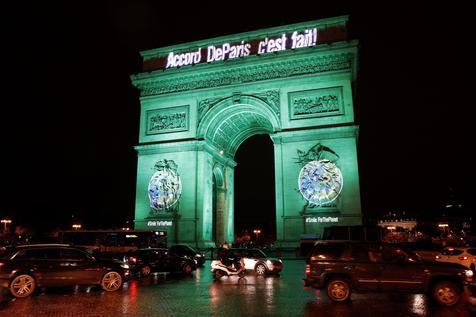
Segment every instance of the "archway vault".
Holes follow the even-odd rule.
[[[272,134],[281,130],[281,126],[279,118],[274,109],[261,99],[257,97],[249,95],[240,95],[237,97],[236,95],[222,100],[213,106],[204,116],[198,128],[198,137],[206,139],[210,143],[219,150],[223,150],[223,154],[233,159],[239,146],[249,137],[256,134]]]

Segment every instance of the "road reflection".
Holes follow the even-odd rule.
[[[240,307],[239,313],[248,316],[264,315],[265,316],[277,314],[277,310],[275,298],[275,292],[278,287],[280,276],[261,276],[247,275],[246,277],[240,278],[235,276],[231,277],[223,277],[212,282],[209,288],[211,310],[214,314],[219,315],[225,311],[224,307]]]

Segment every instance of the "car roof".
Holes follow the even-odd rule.
[[[137,251],[168,251],[168,249],[166,248],[139,248],[141,249],[137,249]]]
[[[68,244],[58,244],[50,243],[42,244],[38,243],[40,244],[34,244],[16,245],[11,247],[18,249],[29,248],[50,247],[74,247]]]
[[[476,249],[476,247],[466,246],[447,246],[449,247],[445,247],[444,250],[460,250],[464,251],[470,249]]]

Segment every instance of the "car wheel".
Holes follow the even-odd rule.
[[[115,271],[110,271],[104,275],[101,281],[101,287],[106,291],[115,291],[119,289],[122,285],[123,282],[121,274]]]
[[[191,274],[193,270],[191,266],[191,265],[186,263],[186,264],[183,265],[182,270],[184,274]]]
[[[327,288],[327,294],[329,298],[333,301],[337,302],[341,302],[345,301],[349,299],[351,294],[350,284],[348,280],[344,279],[333,279],[328,283]]]
[[[140,272],[141,276],[149,276],[151,273],[151,267],[147,265],[142,267]]]
[[[19,298],[24,298],[30,296],[35,291],[36,287],[36,282],[34,278],[30,275],[26,274],[22,274],[17,276],[11,281],[10,286],[10,291],[13,296]]]
[[[454,306],[459,301],[460,295],[460,291],[454,283],[445,281],[444,282],[440,282],[436,284],[433,288],[433,297],[437,304],[444,306]]]
[[[262,275],[266,274],[266,272],[267,270],[265,265],[263,264],[259,264],[255,267],[255,271],[257,275]]]

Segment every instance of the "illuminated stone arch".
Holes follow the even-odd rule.
[[[206,112],[198,128],[197,136],[206,140],[223,154],[231,158],[233,158],[240,145],[248,138],[256,134],[272,134],[281,130],[279,118],[275,111],[265,102],[259,98],[251,95],[237,95],[227,98],[219,102]]]
[[[139,89],[141,104],[138,157],[135,215],[135,229],[167,230],[170,243],[189,243],[200,247],[211,246],[224,241],[231,242],[234,236],[234,184],[235,152],[245,140],[256,134],[269,134],[274,146],[276,244],[282,246],[297,247],[304,234],[322,233],[325,227],[331,225],[361,225],[360,189],[357,156],[358,126],[354,119],[354,89],[357,78],[358,41],[347,38],[347,16],[342,16],[187,43],[142,52],[144,72],[130,76],[134,85]],[[301,182],[300,171],[317,157],[333,164],[341,171],[345,183],[337,199],[326,205],[311,205],[297,187]],[[172,162],[180,179],[182,192],[177,207],[158,212],[151,209],[148,193],[148,185],[158,162]],[[210,47],[220,50],[220,58],[209,60],[206,55]],[[241,53],[233,58],[222,52],[231,45]],[[258,48],[271,42],[275,44],[270,51],[258,53]],[[192,63],[182,60],[193,53],[198,58]],[[170,57],[176,58],[178,65],[168,63]],[[282,45],[276,50],[279,40]],[[217,221],[213,225],[214,213]]]

